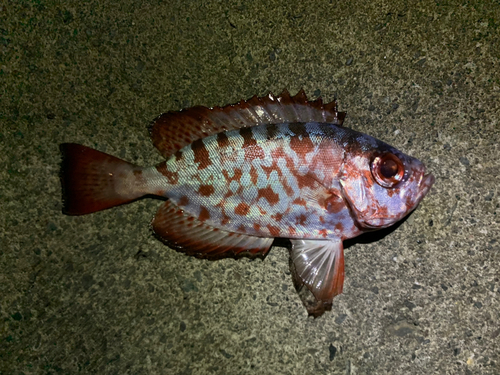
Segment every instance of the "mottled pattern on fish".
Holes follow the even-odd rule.
[[[169,198],[160,208],[152,223],[154,233],[169,246],[192,255],[214,259],[230,255],[265,255],[275,237],[291,239],[291,270],[297,288],[305,285],[314,297],[312,304],[302,298],[311,315],[318,316],[331,307],[333,297],[341,293],[344,276],[343,240],[357,236],[363,232],[392,225],[413,210],[429,190],[434,180],[433,175],[427,175],[421,162],[370,136],[342,127],[345,114],[337,111],[335,102],[323,104],[321,100],[309,102],[302,91],[294,97],[285,92],[277,97],[271,95],[220,108],[195,107],[189,110],[164,114],[157,118],[150,130],[154,144],[168,160],[154,167],[142,168],[84,146],[67,144],[61,146],[64,155],[62,179],[65,195],[65,212],[69,214],[86,214],[128,202],[146,195],[155,195]]]
[[[171,200],[203,222],[230,231],[265,237],[312,238],[351,237],[359,233],[341,195],[339,182],[344,154],[341,144],[351,135],[343,129],[332,125],[314,123],[264,125],[219,133],[195,142],[179,151],[163,165],[158,168],[174,183],[164,192]]]

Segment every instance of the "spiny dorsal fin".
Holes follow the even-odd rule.
[[[345,117],[346,113],[337,111],[337,106],[335,100],[324,105],[321,97],[313,101],[309,101],[304,91],[300,90],[293,98],[286,89],[279,96],[275,96],[271,93],[263,97],[256,96],[232,105],[210,108],[199,106],[184,110],[164,113],[154,120],[149,130],[154,145],[164,157],[168,157],[180,149],[198,139],[224,131],[265,124],[272,124],[302,122],[319,122],[330,123],[341,126]]]
[[[267,238],[251,236],[243,234],[230,232],[213,227],[199,220],[195,217],[190,215],[170,201],[166,201],[159,209],[152,222],[152,228],[155,234],[168,246],[175,249],[200,258],[217,259],[227,257],[234,257],[236,258],[245,256],[253,258],[261,256],[262,257],[267,253],[273,242],[273,238]]]

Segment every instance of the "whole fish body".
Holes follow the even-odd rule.
[[[158,165],[143,168],[90,148],[75,144],[62,144],[63,161],[61,175],[65,213],[71,215],[87,214],[129,202],[147,195],[153,195],[167,198],[152,221],[152,230],[168,246],[194,256],[212,259],[230,256],[265,256],[275,238],[285,238],[291,241],[290,264],[295,284],[298,289],[305,285],[309,296],[300,294],[310,314],[316,316],[331,308],[333,297],[342,293],[344,274],[343,240],[355,237],[364,232],[387,227],[402,219],[416,207],[432,186],[434,179],[421,162],[374,138],[342,126],[345,114],[337,111],[336,102],[323,104],[321,100],[308,101],[303,91],[292,97],[285,91],[278,96],[257,97],[221,108],[195,107],[184,111],[164,113],[155,120],[150,128],[153,144],[167,160]]]

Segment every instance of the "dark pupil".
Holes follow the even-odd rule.
[[[386,178],[391,178],[395,176],[398,172],[398,165],[394,160],[390,159],[385,159],[382,163],[380,167],[380,174]]]

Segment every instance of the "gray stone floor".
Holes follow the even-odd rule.
[[[151,1],[93,1],[73,2],[21,0],[0,3],[0,225],[0,374],[427,374],[500,374],[500,313],[499,186],[500,162],[500,4],[496,1],[423,1],[411,6],[405,1],[255,1],[251,2]],[[211,262],[191,258],[165,247],[150,234],[149,222],[161,202],[151,199],[80,218],[61,215],[58,143],[78,142],[146,166],[162,160],[150,143],[146,127],[159,113],[195,105],[222,105],[285,88],[294,93],[303,87],[311,98],[338,99],[340,108],[348,112],[346,126],[373,135],[424,161],[437,178],[434,188],[411,217],[394,230],[354,240],[347,249],[344,294],[335,299],[333,311],[316,320],[308,317],[293,287],[288,268],[288,251],[275,247],[264,261],[230,260]]]

